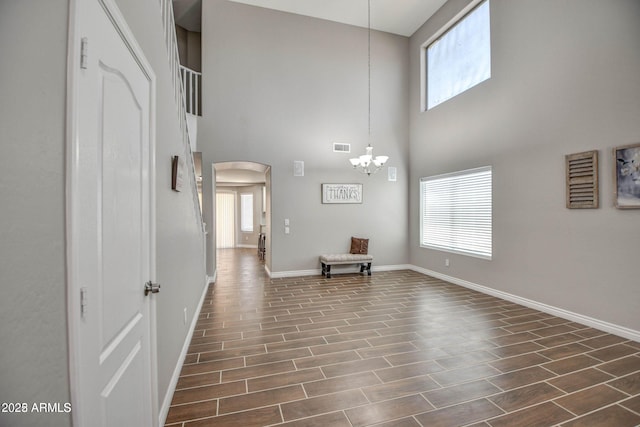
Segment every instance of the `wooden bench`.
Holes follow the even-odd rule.
[[[371,266],[373,258],[371,255],[365,254],[328,254],[319,256],[322,267],[322,275],[327,278],[331,278],[331,265],[360,264],[360,273],[362,273],[366,270],[368,275],[371,276]]]

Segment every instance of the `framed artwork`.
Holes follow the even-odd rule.
[[[172,179],[171,186],[172,190],[179,192],[182,188],[184,179],[184,175],[185,167],[184,160],[177,156],[172,156]]]
[[[329,183],[325,184],[321,184],[322,188],[322,204],[355,204],[362,203],[363,188],[363,184],[340,184]]]
[[[636,144],[618,147],[613,149],[615,168],[614,182],[615,200],[615,207],[622,209],[627,209],[640,208],[640,143]]]
[[[566,170],[566,208],[573,209],[598,208],[599,204],[598,154],[596,150],[586,152],[571,154],[565,156]]]

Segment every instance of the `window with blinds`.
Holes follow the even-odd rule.
[[[421,219],[420,242],[422,247],[451,252],[488,259],[492,258],[492,170],[491,166],[423,178],[420,183],[421,199]]]
[[[241,195],[241,232],[253,232],[253,194],[247,193]]]

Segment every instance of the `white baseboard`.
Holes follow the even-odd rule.
[[[321,269],[311,269],[309,270],[300,270],[276,272],[269,272],[270,278],[280,278],[304,276],[321,275]],[[394,265],[372,266],[372,272],[389,271],[412,269],[413,266],[406,264]],[[331,273],[339,274],[352,273],[356,273],[360,272],[360,267],[349,266],[347,267],[342,267],[338,269],[332,269]]]
[[[375,267],[377,266],[372,266],[372,271],[376,272],[377,271],[389,271],[408,270],[412,270],[414,266],[407,264],[400,264],[398,265],[386,265]]]
[[[207,284],[211,283],[215,283],[217,278],[217,269],[216,269],[213,274],[212,276],[206,276]]]
[[[311,270],[299,270],[293,271],[273,272],[269,272],[270,278],[278,278],[295,277],[302,276],[321,275],[321,269],[313,269]]]
[[[207,293],[210,281],[210,277],[205,277],[205,285],[202,294],[194,312],[190,326],[172,376],[159,411],[159,425],[164,426],[170,407],[184,362],[185,361],[189,345],[190,345],[203,303],[205,297]],[[216,273],[214,271],[214,279]]]
[[[582,324],[635,341],[640,342],[640,331],[635,330],[590,317],[546,304],[494,289],[481,285],[434,271],[412,265],[410,268],[417,272],[430,276],[486,294],[493,296],[531,308],[539,311]]]

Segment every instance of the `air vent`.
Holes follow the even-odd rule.
[[[346,143],[333,143],[333,152],[350,153],[350,144]]]
[[[586,152],[566,155],[566,202],[567,208],[574,209],[595,208],[599,208],[598,185],[598,151],[590,151]]]

